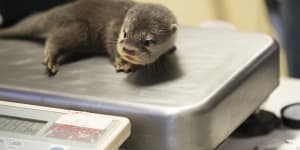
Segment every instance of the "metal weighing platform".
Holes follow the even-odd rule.
[[[128,117],[132,125],[131,135],[123,147],[129,150],[211,150],[215,148],[263,102],[279,83],[278,58],[279,52],[277,44],[270,37],[255,33],[240,33],[235,31],[207,30],[190,27],[180,27],[176,52],[162,61],[159,69],[155,67],[149,67],[132,74],[116,73],[108,59],[104,57],[95,57],[74,62],[62,66],[59,73],[55,77],[49,78],[44,73],[44,67],[41,63],[43,58],[43,45],[27,41],[7,40],[0,40],[0,98],[4,100],[61,108]]]

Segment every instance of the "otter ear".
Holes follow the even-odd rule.
[[[173,33],[177,31],[177,24],[171,24],[170,29],[171,32]]]

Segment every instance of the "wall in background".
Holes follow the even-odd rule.
[[[270,26],[267,19],[267,14],[265,10],[264,4],[262,0],[250,0],[252,1],[244,0],[239,1],[235,0],[188,0],[184,1],[180,0],[137,0],[143,2],[152,2],[161,3],[173,10],[178,19],[181,24],[192,25],[196,25],[206,21],[215,20],[226,20],[231,22],[237,26],[239,30],[252,31],[259,31],[270,32]]]

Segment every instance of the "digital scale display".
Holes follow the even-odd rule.
[[[19,133],[29,135],[34,135],[48,122],[44,121],[29,119],[21,118],[9,116],[0,115],[0,131],[4,131],[8,132]]]

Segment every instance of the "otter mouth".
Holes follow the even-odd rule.
[[[125,55],[124,57],[129,60],[133,61],[137,60],[135,58],[131,56]]]
[[[144,64],[140,62],[139,59],[138,59],[135,57],[127,55],[121,55],[122,58],[127,61],[134,64],[138,65],[142,65]]]

